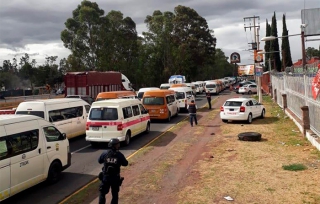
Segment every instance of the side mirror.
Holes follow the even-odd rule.
[[[59,139],[61,140],[65,140],[67,137],[66,138],[66,133],[63,133],[61,134]]]

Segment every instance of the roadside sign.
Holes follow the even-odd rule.
[[[263,68],[259,66],[256,66],[255,71],[255,75],[259,77],[262,76],[263,72]]]

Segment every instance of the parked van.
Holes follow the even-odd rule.
[[[143,97],[142,102],[145,108],[148,109],[149,113],[151,119],[157,119],[170,121],[172,116],[176,115],[177,116],[179,112],[179,107],[178,102],[176,99],[175,92],[172,90],[149,90],[151,91],[146,91]]]
[[[170,88],[183,87],[187,87],[187,85],[183,83],[184,84],[171,84]]]
[[[97,95],[96,100],[97,101],[113,99],[122,98],[134,98],[132,99],[136,98],[136,93],[133,91],[114,91],[110,92],[101,92]]]
[[[195,84],[197,94],[200,94],[204,92],[205,90],[204,83],[205,85],[205,83],[201,81],[196,81],[198,82],[193,82],[191,83]]]
[[[142,100],[140,99],[142,99],[144,94],[146,91],[155,90],[160,90],[160,88],[154,87],[148,87],[146,88],[140,88],[137,94],[138,99]]]
[[[178,103],[181,111],[182,110],[187,111],[187,107],[190,102],[191,104],[191,100],[194,100],[194,98],[192,90],[190,87],[174,87],[176,88],[172,88],[168,89],[171,90],[175,91],[176,97],[176,98],[178,101]]]
[[[164,83],[160,85],[160,89],[169,89],[170,88],[170,84],[168,83]]]
[[[86,122],[88,113],[90,109],[90,105],[82,99],[72,98],[60,98],[58,99],[52,99],[42,100],[28,101],[20,103],[17,108],[15,114],[19,114],[34,115],[43,118],[48,121],[53,123],[61,132],[66,133],[67,138],[72,138],[77,136],[84,135],[86,130]]]
[[[112,100],[99,101],[93,103],[90,109],[89,116],[86,125],[86,141],[90,141],[93,146],[98,142],[109,142],[113,138],[117,138],[121,141],[127,146],[130,142],[131,138],[143,132],[149,133],[150,129],[150,118],[147,110],[143,106],[140,100],[136,99],[110,99]]]
[[[190,87],[192,90],[194,96],[196,96],[197,93],[195,84],[191,83],[186,83],[187,87]]]
[[[220,88],[217,82],[215,81],[208,81],[207,83],[206,81],[205,89],[211,93],[209,94],[219,94],[220,90]]]
[[[14,195],[39,183],[46,180],[50,183],[54,183],[58,181],[60,176],[60,173],[71,165],[71,155],[68,141],[65,134],[60,132],[54,125],[39,117],[31,115],[0,115],[0,183],[0,202]]]

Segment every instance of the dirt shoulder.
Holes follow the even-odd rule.
[[[125,178],[120,191],[120,203],[140,204],[161,203],[165,204],[170,203],[229,203],[224,197],[229,196],[237,203],[320,203],[320,190],[318,182],[320,159],[319,151],[306,140],[291,120],[283,114],[282,110],[268,98],[263,98],[267,111],[265,119],[256,119],[251,125],[240,123],[222,123],[219,116],[220,107],[225,100],[232,96],[220,94],[219,98],[213,105],[213,110],[203,109],[198,112],[199,126],[190,127],[188,121],[181,122],[172,130],[135,155],[129,160],[130,165],[122,170],[122,174]],[[262,134],[262,141],[257,142],[239,141],[237,135],[241,132],[247,132],[254,131]],[[94,184],[91,191],[84,192],[85,197],[81,203],[98,203],[97,197],[98,193],[96,184]],[[302,171],[284,171],[283,166],[291,164],[308,168]],[[112,195],[107,194],[107,203]]]

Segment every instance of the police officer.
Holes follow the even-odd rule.
[[[211,108],[211,95],[210,91],[207,91],[206,96],[208,102],[209,108],[210,110]]]
[[[120,141],[118,139],[114,138],[112,139],[111,139],[108,145],[111,149],[102,153],[98,160],[99,164],[104,164],[102,171],[101,178],[99,174],[99,177],[101,181],[101,182],[99,190],[100,192],[99,200],[99,204],[105,204],[106,200],[105,196],[109,191],[111,187],[111,191],[112,197],[111,204],[118,204],[118,195],[123,178],[124,177],[120,177],[120,167],[123,166],[127,166],[128,162],[125,157],[119,150],[120,145]]]
[[[192,103],[188,104],[188,108],[189,116],[191,127],[193,127],[193,120],[194,120],[196,125],[198,125],[196,114],[197,110],[197,107],[194,101],[195,100],[191,100],[191,102]]]

